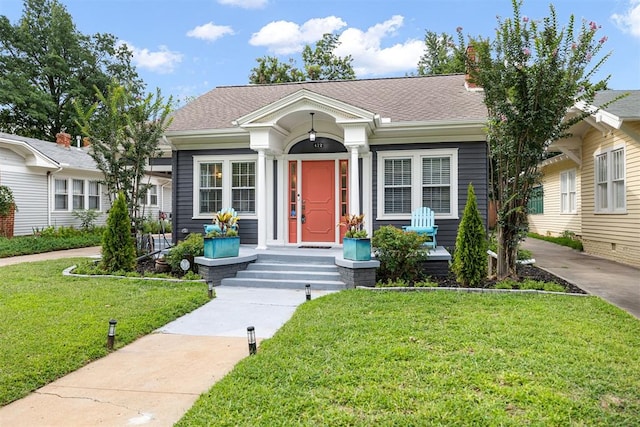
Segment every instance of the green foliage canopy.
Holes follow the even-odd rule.
[[[302,57],[304,64],[304,70],[297,67],[294,59],[289,57],[288,62],[283,62],[274,56],[267,56],[256,59],[257,65],[251,71],[249,78],[250,84],[269,84],[295,82],[299,82],[307,80],[347,80],[357,78],[351,64],[353,60],[351,56],[339,57],[334,54],[334,49],[339,46],[338,35],[328,33],[323,35],[321,40],[317,41],[313,49],[309,44],[303,48]]]
[[[56,0],[24,0],[23,14],[18,23],[13,26],[6,16],[0,16],[0,131],[51,141],[55,141],[56,134],[64,130],[71,134],[79,134],[76,122],[76,112],[72,104],[89,105],[95,101],[94,85],[104,92],[112,78],[127,86],[130,92],[139,93],[144,87],[131,63],[132,52],[124,45],[118,45],[116,38],[109,34],[84,35],[78,31],[64,5]]]

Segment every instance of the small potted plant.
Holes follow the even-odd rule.
[[[13,237],[15,212],[17,209],[12,191],[8,186],[0,185],[0,236],[9,238]]]
[[[343,255],[345,259],[360,261],[369,261],[371,258],[371,241],[368,237],[367,231],[363,228],[364,222],[364,214],[357,215],[355,214],[345,214],[343,222],[338,225],[341,226],[345,226],[346,229],[343,240]]]
[[[240,238],[237,230],[238,226],[237,222],[239,219],[236,213],[231,210],[224,210],[218,212],[213,218],[215,229],[206,233],[204,245],[204,256],[210,258],[221,258],[238,256],[239,252]]]

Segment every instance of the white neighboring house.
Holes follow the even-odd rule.
[[[0,185],[11,187],[18,209],[15,215],[14,235],[31,235],[38,229],[50,226],[80,226],[80,221],[72,215],[73,210],[96,209],[103,213],[95,223],[102,224],[106,223],[107,213],[110,206],[109,198],[103,185],[99,183],[103,178],[102,172],[98,170],[94,161],[88,153],[89,148],[72,146],[70,135],[64,133],[58,134],[56,143],[0,132]],[[159,211],[171,212],[172,181],[170,177],[147,175],[144,181],[153,184],[143,204],[144,216],[157,219]]]

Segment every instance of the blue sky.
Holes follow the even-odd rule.
[[[159,87],[164,95],[182,99],[187,96],[198,96],[217,86],[247,84],[250,71],[259,56],[274,55],[285,61],[291,56],[301,65],[300,52],[305,44],[312,44],[327,32],[339,33],[342,44],[336,53],[340,55],[352,54],[357,78],[401,76],[414,71],[423,49],[423,38],[426,30],[453,34],[459,25],[467,35],[494,37],[498,16],[511,17],[511,0],[60,0],[67,8],[79,30],[84,33],[108,32],[127,43],[134,50],[134,62],[149,91]],[[614,89],[640,89],[640,0],[554,0],[559,23],[565,25],[573,13],[578,23],[594,21],[600,26],[598,37],[607,36],[606,51],[613,51],[598,78],[611,74],[610,87]],[[550,2],[541,0],[525,0],[522,12],[532,20],[548,16]],[[22,0],[0,0],[0,15],[6,15],[14,25],[22,15]]]

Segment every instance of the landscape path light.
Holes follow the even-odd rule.
[[[115,319],[111,319],[109,322],[108,334],[107,339],[107,349],[112,350],[114,346],[116,327],[117,322]]]
[[[255,355],[257,351],[257,346],[256,339],[255,330],[254,326],[248,326],[247,329],[248,342],[249,352],[250,355]]]

